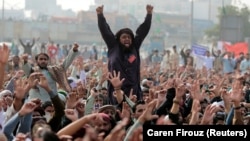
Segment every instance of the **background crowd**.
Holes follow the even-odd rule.
[[[5,45],[1,46],[0,51],[0,129],[1,133],[0,138],[1,141],[8,140],[22,141],[27,140],[41,141],[72,140],[95,141],[142,141],[142,125],[146,124],[159,125],[250,125],[250,55],[242,53],[239,57],[235,57],[234,53],[214,48],[202,56],[192,54],[192,50],[188,49],[187,46],[180,47],[175,45],[161,53],[156,49],[145,59],[141,59],[139,72],[140,78],[139,83],[141,91],[141,95],[135,94],[133,88],[128,91],[122,90],[125,79],[121,75],[120,71],[109,71],[108,66],[109,57],[108,52],[105,47],[98,50],[98,46],[94,45],[87,47],[80,47],[77,43],[73,43],[68,47],[63,47],[50,41],[46,44],[37,45],[35,38],[32,43],[28,42],[24,43],[19,39],[25,51],[20,55],[18,51]],[[110,92],[107,88],[110,83],[113,88],[112,94],[114,102],[110,102]],[[32,54],[35,49],[37,54]]]

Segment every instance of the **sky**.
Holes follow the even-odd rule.
[[[57,0],[57,4],[62,6],[63,9],[72,9],[74,11],[84,10],[88,10],[89,6],[92,4],[94,4],[94,0]],[[10,9],[12,7],[16,9],[20,9],[24,8],[25,2],[25,0],[4,0],[5,4],[4,4],[6,9]],[[2,4],[3,0],[0,0],[0,9],[2,9]]]
[[[94,0],[57,0],[57,3],[63,6],[61,7],[64,9],[72,9],[74,11],[84,10],[88,10],[89,6],[92,4],[94,4]]]
[[[89,6],[92,4],[94,4],[94,0],[57,0],[57,4],[61,5],[63,9],[71,9],[76,12],[80,10],[88,10]],[[5,8],[8,9],[12,7],[16,7],[14,8],[19,9],[25,8],[24,7],[25,0],[0,0],[0,9],[2,9],[2,2],[5,1]],[[238,0],[236,1],[241,1],[241,2],[246,4],[250,6],[250,0]]]

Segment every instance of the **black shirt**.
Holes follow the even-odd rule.
[[[113,72],[115,70],[116,72],[120,72],[121,79],[125,77],[125,81],[123,82],[122,89],[126,95],[129,95],[131,89],[133,88],[133,93],[137,95],[137,99],[141,99],[142,95],[140,85],[140,54],[139,50],[141,45],[143,41],[147,35],[150,29],[151,25],[152,14],[147,14],[145,19],[143,23],[137,28],[135,38],[134,38],[131,46],[131,50],[129,53],[125,53],[119,42],[115,37],[106,21],[106,20],[103,14],[98,14],[98,26],[102,36],[108,48],[108,68],[109,72]],[[112,84],[111,85],[108,81],[108,89],[110,104],[116,104],[115,100],[113,96],[113,92],[114,90]]]

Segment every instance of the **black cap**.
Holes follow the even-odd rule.
[[[124,28],[122,29],[121,29],[117,32],[115,36],[117,40],[119,40],[121,35],[125,33],[130,35],[133,41],[134,37],[134,35],[132,30],[128,28]]]

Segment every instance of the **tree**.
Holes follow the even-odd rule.
[[[250,9],[246,6],[245,5],[241,8],[235,6],[229,5],[230,6],[220,7],[219,9],[220,13],[219,11],[218,18],[220,22],[224,14],[225,15],[230,15],[235,16],[235,15],[243,17],[243,36],[246,37],[250,37],[250,20],[249,22]],[[206,35],[208,39],[212,39],[217,40],[219,39],[220,31],[220,27],[221,27],[220,23],[216,24],[211,28],[205,31],[205,35]]]

